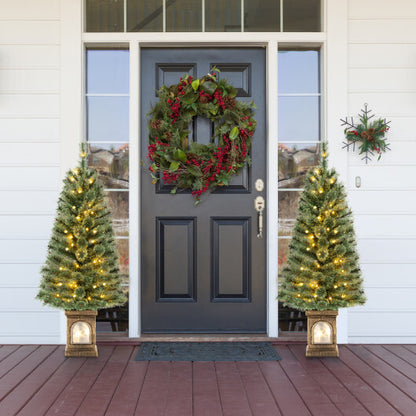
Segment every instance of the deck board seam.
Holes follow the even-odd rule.
[[[345,362],[343,361],[344,364],[358,377],[362,380],[362,382],[372,389],[375,393],[391,407],[392,407],[394,411],[396,411],[399,415],[406,416],[401,413],[393,403],[392,403],[385,397],[379,392],[368,382],[355,371]],[[358,357],[357,358],[366,365],[368,364],[366,363]],[[345,348],[347,348],[347,345],[344,345]],[[370,365],[371,369],[375,369],[371,366]],[[378,415],[373,415],[376,416],[380,416]],[[357,344],[360,345],[362,344]]]
[[[17,414],[28,404],[37,393],[41,390],[44,385],[44,383],[42,383],[33,393],[23,404],[19,409],[18,408]],[[48,378],[48,379],[52,377],[61,367],[65,362],[67,360],[63,360],[61,364],[52,372]],[[58,348],[59,350],[59,346],[43,361],[43,362],[53,354]],[[43,363],[40,363],[38,367],[35,368],[37,368]],[[15,389],[17,387],[16,385]]]
[[[16,348],[8,353],[7,355],[0,359],[0,363],[5,359],[7,358],[16,351],[20,348],[20,346],[16,346]]]
[[[317,379],[303,364],[303,362],[299,360],[295,353],[292,349],[290,345],[287,346],[287,347],[299,363],[304,369],[311,378],[316,381],[317,385],[321,388],[322,391],[324,391],[330,401],[340,413],[340,414],[345,415],[345,414],[342,408],[332,399],[330,395],[326,394],[326,392]],[[319,359],[319,361],[323,366],[323,359]],[[351,396],[355,397],[352,393]]]
[[[234,362],[237,374],[239,375],[240,382],[244,391],[249,409],[251,414],[254,415],[254,412],[251,404],[249,398],[245,384],[242,379],[240,369],[237,363],[238,362]]]
[[[292,386],[304,404],[306,408],[312,416],[313,416],[313,412],[312,411],[304,399],[300,392],[291,379],[288,374],[285,370],[280,361],[278,363],[286,377],[289,381]]]
[[[117,386],[119,385],[121,380],[122,380],[123,376],[125,373],[128,365],[131,360],[132,357],[135,350],[135,349],[133,346],[131,352],[126,362],[123,371],[122,371],[117,383],[116,387],[113,391],[105,409],[104,414],[105,415],[108,411],[111,403],[117,390]]]
[[[412,382],[415,382],[416,380],[413,379],[404,373],[399,369],[395,366],[387,361],[383,358],[378,355],[372,351],[367,347],[363,345],[363,347],[373,355],[384,362],[388,365],[393,369],[398,372],[402,375],[408,379]],[[395,354],[387,349],[385,349],[386,351],[392,355],[393,355],[398,358],[400,358]]]
[[[115,347],[113,347],[112,351],[107,358],[104,363],[101,369],[96,376],[94,380],[91,384],[88,390],[84,395],[78,406],[75,410],[74,412],[74,416],[77,414],[85,400],[88,395],[95,384],[98,378],[101,374],[103,370],[104,370],[110,359],[113,355],[115,350]]]
[[[377,369],[374,365],[374,368],[371,364],[365,363],[369,366],[378,374],[385,380],[394,387],[396,388],[409,398],[414,402],[416,403],[414,399],[415,398],[411,396],[399,386],[394,382],[385,376],[384,374],[377,370]],[[405,375],[385,361],[370,351],[369,352],[378,359],[384,362],[390,367],[394,370],[398,372],[408,379],[413,382],[414,381],[410,379]],[[365,362],[363,359],[350,348],[348,348],[357,358],[363,362]],[[367,350],[363,345],[361,346],[366,350]],[[398,409],[395,410],[399,411]]]
[[[214,369],[216,382],[218,394],[222,415],[224,415],[223,401],[221,395],[221,394],[218,377],[217,373],[217,369],[216,362],[213,362],[214,366]]]
[[[149,362],[147,362],[146,369],[143,378],[142,383],[140,387],[140,390],[138,395],[136,404],[135,406],[133,415],[135,415],[137,411],[137,409],[140,399],[143,389],[148,372],[149,368]]]
[[[398,344],[398,345],[403,347],[405,350],[410,352],[415,356],[414,359],[415,360],[414,363],[406,359],[390,349],[383,345],[380,345],[387,351],[388,351],[393,354],[397,357],[404,361],[406,363],[414,368],[416,368],[416,364],[415,366],[416,360],[416,354],[409,350],[410,349],[405,348],[401,345]]]
[[[24,382],[28,376],[29,376],[47,359],[58,347],[56,346],[41,362],[37,363],[35,367],[21,379],[19,380],[17,384],[12,387],[3,397],[0,397],[0,400],[3,400],[5,398],[15,390],[20,384]],[[15,368],[19,365],[38,350],[41,349],[39,345],[36,349],[21,361],[3,376],[2,378],[6,376],[8,374]]]
[[[4,374],[0,376],[0,380],[6,376],[8,374],[15,368],[19,365],[26,359],[36,351],[40,348],[40,345],[23,357],[5,373]],[[13,352],[14,353],[18,352],[24,346],[20,346],[18,349]]]

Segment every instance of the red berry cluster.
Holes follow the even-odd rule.
[[[163,179],[166,184],[171,184],[169,183],[175,182],[178,180],[179,176],[179,174],[170,172],[168,171],[163,171]]]
[[[172,120],[171,124],[173,125],[177,120],[180,116],[180,112],[181,106],[179,97],[176,97],[174,100],[170,99],[167,100],[171,110],[171,114],[168,116],[173,119]]]
[[[224,110],[225,109],[225,105],[223,99],[223,95],[222,91],[217,88],[214,93],[213,95],[217,102],[217,104],[220,108]]]

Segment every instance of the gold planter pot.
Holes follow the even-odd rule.
[[[339,353],[337,345],[336,328],[336,318],[338,314],[338,311],[330,310],[325,311],[306,311],[307,321],[307,332],[308,344],[306,350],[306,357],[339,357]]]
[[[97,311],[64,311],[67,318],[67,342],[65,352],[65,357],[98,357],[98,352],[96,344],[96,321]]]

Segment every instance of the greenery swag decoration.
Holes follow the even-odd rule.
[[[175,185],[171,192],[176,193],[178,189],[190,189],[198,204],[202,194],[219,186],[228,185],[230,179],[244,167],[245,163],[250,164],[249,152],[251,145],[251,139],[255,130],[256,122],[253,117],[255,104],[235,100],[238,91],[224,79],[217,79],[218,69],[214,68],[199,80],[187,75],[174,85],[161,87],[158,92],[159,100],[150,112],[148,157],[151,163],[150,169],[154,183],[161,179],[166,184]],[[188,141],[189,126],[195,116],[206,117],[215,125],[215,132],[207,145]]]
[[[344,186],[338,180],[335,169],[328,169],[327,162],[327,146],[324,142],[320,165],[308,171],[305,178],[304,190],[300,199],[297,219],[294,228],[289,250],[288,260],[282,271],[283,282],[280,289],[279,298],[286,305],[301,310],[336,310],[343,307],[348,307],[365,303],[365,299],[353,224],[352,212],[348,208]]]
[[[117,253],[113,232],[111,215],[104,198],[104,191],[102,186],[97,180],[97,173],[92,169],[87,169],[86,154],[83,147],[79,166],[75,169],[68,172],[64,181],[64,186],[59,198],[56,217],[48,247],[46,262],[41,271],[42,278],[37,298],[54,307],[66,310],[94,310],[112,307],[125,303],[126,299],[122,292]]]
[[[351,145],[355,151],[355,144],[360,142],[359,149],[359,154],[365,153],[365,157],[361,158],[367,162],[371,159],[369,155],[373,155],[375,151],[378,155],[378,160],[380,160],[382,153],[391,150],[384,137],[389,128],[390,121],[381,118],[370,121],[374,116],[368,114],[373,110],[368,110],[368,104],[365,103],[360,115],[359,114],[360,123],[356,124],[351,116],[351,122],[348,121],[348,117],[341,119],[342,123],[342,126],[348,126],[344,129],[344,133],[348,142],[343,142],[345,148],[349,149]]]

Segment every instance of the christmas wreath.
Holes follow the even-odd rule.
[[[345,148],[349,149],[351,145],[354,152],[356,142],[360,143],[359,148],[359,154],[365,153],[365,157],[361,158],[367,162],[371,159],[369,155],[373,155],[375,151],[378,155],[378,161],[381,157],[382,153],[392,149],[390,149],[389,145],[384,137],[386,132],[388,131],[390,122],[380,118],[375,120],[370,120],[375,116],[368,114],[373,110],[368,110],[368,105],[364,103],[364,109],[361,110],[361,114],[359,115],[360,123],[356,124],[351,116],[351,122],[348,121],[348,118],[342,119],[342,126],[348,126],[344,129],[344,133],[348,142],[343,142]]]
[[[230,179],[242,169],[246,163],[250,164],[249,154],[252,136],[255,130],[256,122],[253,117],[255,104],[236,100],[237,90],[224,79],[217,79],[218,69],[213,68],[208,74],[197,80],[188,74],[178,83],[170,86],[162,86],[157,92],[159,100],[150,111],[148,157],[151,163],[150,168],[154,184],[159,180],[173,186],[172,193],[182,190],[191,190],[198,204],[202,194],[219,186],[228,185]],[[190,124],[195,116],[208,118],[214,124],[214,133],[207,144],[188,141]]]

